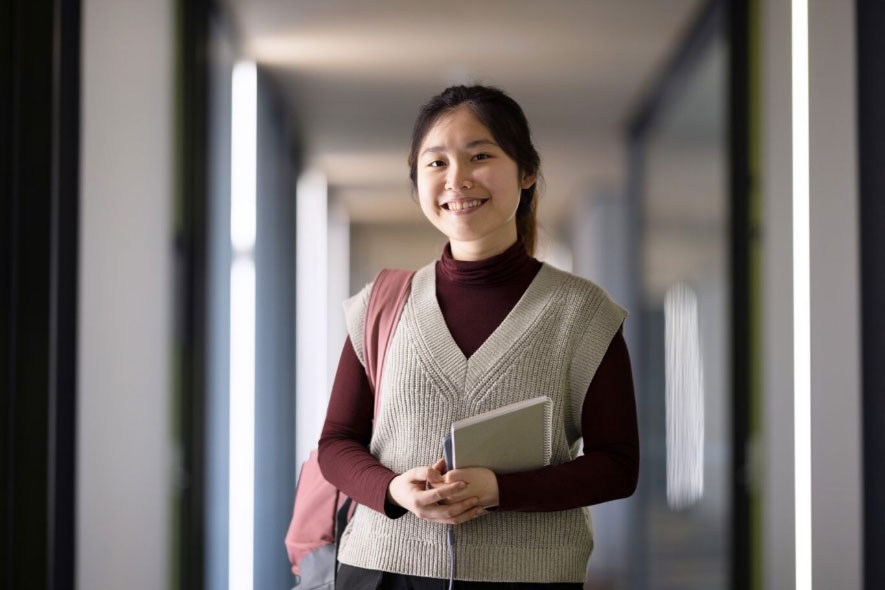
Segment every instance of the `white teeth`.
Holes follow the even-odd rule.
[[[462,202],[452,202],[448,203],[449,210],[456,211],[464,209],[476,207],[482,204],[483,201],[479,200],[472,200],[474,201]]]

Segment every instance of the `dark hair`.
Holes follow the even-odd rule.
[[[412,189],[417,191],[417,163],[418,151],[427,133],[440,117],[462,104],[467,105],[480,122],[489,129],[494,139],[507,155],[517,163],[520,182],[524,174],[537,174],[536,181],[528,188],[522,189],[516,215],[517,233],[523,239],[528,255],[534,255],[537,230],[537,186],[540,175],[540,157],[533,144],[527,120],[519,104],[498,88],[479,85],[449,87],[422,106],[413,128],[410,151],[408,159]]]

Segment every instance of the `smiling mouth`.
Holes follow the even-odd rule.
[[[489,199],[476,199],[471,201],[451,202],[443,204],[442,207],[447,210],[455,212],[458,211],[465,211],[475,209],[484,204]]]

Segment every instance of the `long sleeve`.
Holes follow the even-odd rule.
[[[635,399],[629,354],[621,330],[613,339],[588,389],[582,408],[583,455],[571,461],[530,471],[510,474],[498,474],[499,496],[498,511],[552,511],[592,505],[629,496],[634,492],[638,481],[639,461],[639,446]]]
[[[366,374],[348,337],[343,347],[332,390],[327,414],[318,447],[318,462],[324,478],[359,503],[394,518],[404,515],[407,510],[386,502],[386,493],[390,482],[397,474],[383,466],[367,449],[371,438],[374,407],[374,396]]]

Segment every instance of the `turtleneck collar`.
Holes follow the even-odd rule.
[[[508,281],[526,272],[530,268],[541,263],[529,255],[526,250],[523,238],[518,236],[516,242],[503,252],[494,256],[482,260],[472,261],[464,261],[453,259],[451,251],[451,244],[447,243],[437,266],[437,277],[457,284],[471,286],[480,286],[498,284]]]

